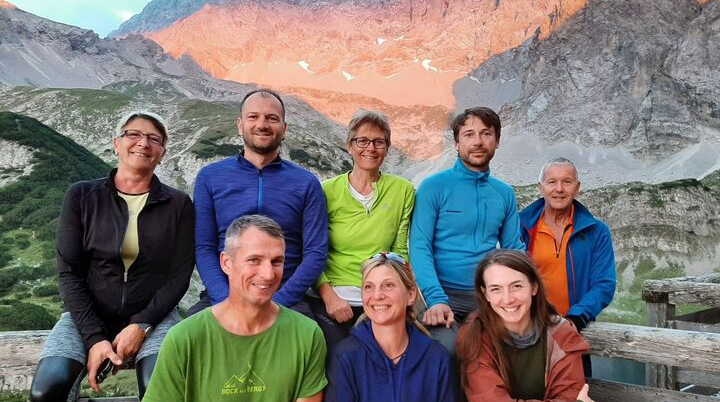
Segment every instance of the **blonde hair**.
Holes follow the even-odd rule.
[[[361,266],[362,278],[363,284],[367,277],[372,270],[379,267],[384,266],[390,269],[396,274],[407,291],[415,289],[419,298],[419,290],[415,281],[413,273],[407,263],[403,264],[393,259],[389,259],[386,254],[382,253],[365,261]],[[417,320],[417,313],[415,309],[415,303],[406,307],[406,322],[413,324],[423,333],[430,336],[429,331]],[[364,312],[357,320],[356,325],[369,318]]]

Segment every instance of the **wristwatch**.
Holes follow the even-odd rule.
[[[144,332],[144,338],[148,338],[147,337],[152,331],[154,327],[151,325],[147,323],[136,323]]]

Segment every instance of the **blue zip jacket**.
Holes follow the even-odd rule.
[[[586,322],[595,320],[597,316],[613,299],[616,286],[616,267],[610,231],[606,224],[592,215],[584,205],[574,199],[574,217],[573,230],[568,241],[566,253],[568,285],[570,307],[567,316],[581,316]],[[541,198],[520,212],[522,238],[528,250],[532,251],[532,232],[541,216],[545,206],[545,200]]]
[[[328,384],[324,400],[328,402],[376,402],[381,401],[408,402],[452,402],[456,400],[450,359],[444,348],[424,334],[413,324],[406,325],[409,337],[409,342],[405,354],[396,365],[392,364],[375,339],[370,321],[366,320],[356,326],[349,337],[340,342],[333,351],[327,369]]]
[[[520,239],[518,211],[514,192],[509,185],[490,176],[490,171],[477,172],[467,169],[458,158],[453,168],[434,174],[423,181],[417,191],[410,236],[410,261],[428,308],[439,303],[449,303],[443,288],[472,292],[476,266],[488,252],[496,249],[498,243],[502,249],[525,250],[524,246]]]
[[[312,173],[292,163],[279,158],[259,170],[242,156],[238,155],[210,164],[199,171],[194,190],[194,200],[196,212],[196,263],[202,280],[206,287],[212,303],[216,304],[227,298],[229,292],[228,279],[220,267],[219,256],[224,249],[225,231],[235,218],[251,214],[260,214],[270,217],[278,223],[284,232],[286,248],[282,285],[273,297],[276,302],[289,308],[302,299],[306,291],[317,279],[324,269],[327,257],[328,227],[325,198],[318,180]]]

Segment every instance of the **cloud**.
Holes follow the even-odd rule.
[[[134,11],[122,10],[114,9],[110,11],[118,18],[120,22],[122,22],[126,21],[136,14]]]

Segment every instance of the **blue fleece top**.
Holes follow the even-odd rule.
[[[325,198],[318,179],[310,172],[290,162],[278,159],[259,170],[240,154],[211,164],[199,170],[194,189],[194,201],[196,212],[196,261],[198,270],[212,302],[216,304],[227,298],[229,290],[228,280],[219,263],[220,252],[224,250],[225,231],[235,218],[251,214],[260,214],[270,217],[278,223],[284,232],[286,249],[282,285],[272,299],[287,308],[300,301],[308,288],[315,282],[323,270],[327,259],[328,227]]]
[[[364,321],[354,328],[350,336],[340,342],[333,351],[327,368],[328,386],[325,393],[325,402],[343,401],[364,402],[390,401],[399,402],[411,401],[416,402],[455,402],[453,374],[449,357],[444,348],[424,334],[412,324],[407,325],[409,340],[405,355],[394,365],[381,349],[373,334],[370,321]]]
[[[606,224],[592,215],[585,206],[574,200],[574,217],[573,230],[568,241],[566,253],[568,285],[570,308],[567,315],[583,317],[586,322],[594,320],[597,316],[613,299],[616,286],[616,266],[610,231]],[[541,198],[520,212],[522,239],[532,254],[532,233],[545,207],[545,200]]]
[[[446,288],[472,292],[476,266],[488,252],[496,249],[498,243],[502,249],[525,250],[524,244],[520,240],[517,206],[514,192],[509,185],[490,176],[490,171],[478,172],[468,170],[458,158],[453,168],[435,174],[425,179],[418,188],[410,235],[410,260],[422,293],[429,307],[439,303],[448,303],[448,298],[443,289]]]

